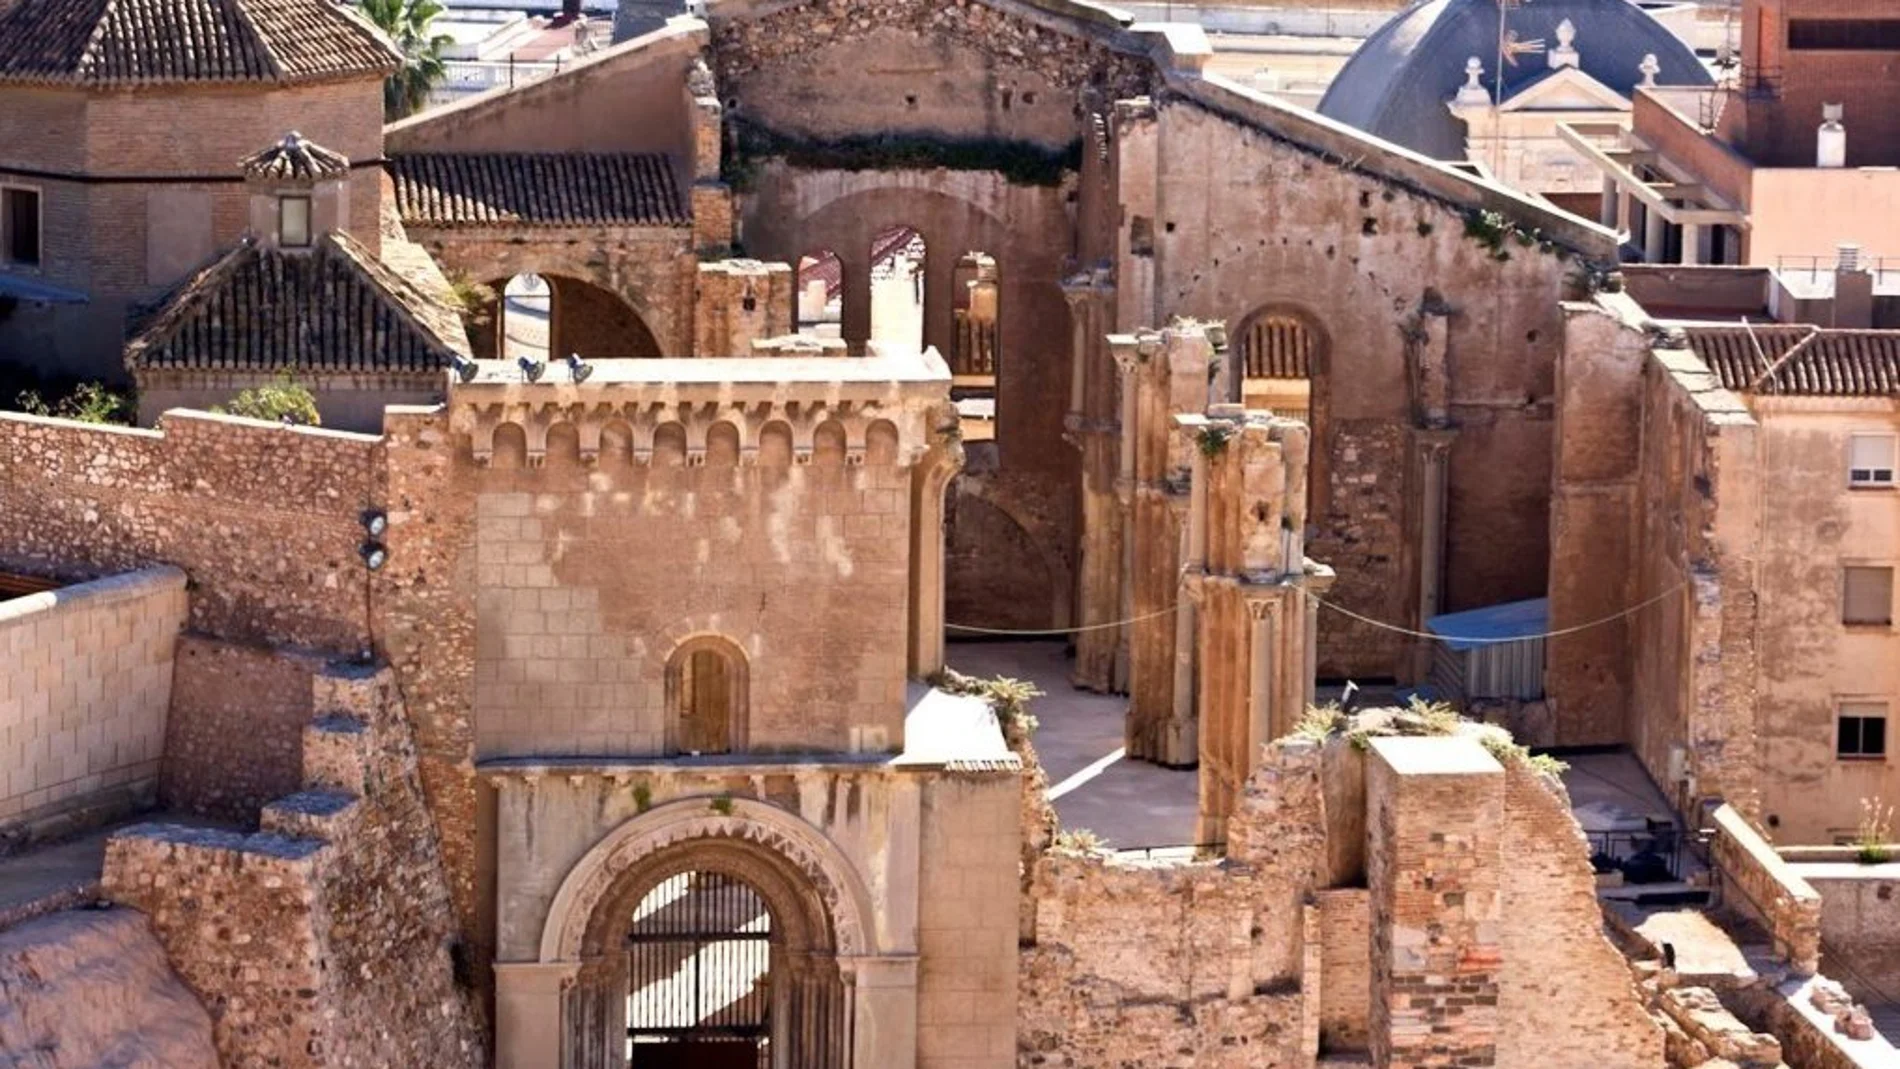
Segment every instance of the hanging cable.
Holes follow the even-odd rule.
[[[967,625],[945,624],[946,630],[950,630],[980,634],[1019,636],[1026,637],[1063,635],[1115,628],[1151,619],[1171,613],[1175,610],[1176,605],[1172,604],[1163,609],[1131,618],[1101,624],[1064,628],[1029,630],[987,628]]]
[[[1536,634],[1505,637],[1445,635],[1402,627],[1364,616],[1320,598],[1301,587],[1302,592],[1316,604],[1360,622],[1389,631],[1414,637],[1449,642],[1460,642],[1484,645],[1555,638],[1591,629],[1632,615],[1681,591],[1687,585],[1680,583],[1657,595],[1612,614],[1580,624]]]

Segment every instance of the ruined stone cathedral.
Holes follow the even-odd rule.
[[[55,1066],[886,1069],[1097,1067],[1631,1069],[1798,1062],[1800,1020],[1744,1008],[1816,972],[1815,905],[1787,887],[1745,801],[1708,788],[1662,802],[1715,821],[1707,865],[1747,892],[1766,947],[1753,982],[1709,993],[1638,925],[1614,921],[1564,785],[1506,731],[1425,703],[1366,711],[1325,705],[1319,681],[1427,682],[1448,656],[1427,629],[1438,616],[1543,597],[1579,551],[1552,513],[1565,442],[1595,417],[1559,387],[1648,335],[1616,310],[1615,235],[1593,223],[1208,73],[1205,34],[1074,0],[727,0],[602,47],[550,77],[381,124],[381,83],[400,58],[356,12],[315,0],[0,0],[0,193],[33,209],[34,262],[0,261],[0,360],[137,383],[140,428],[0,413],[0,856],[109,827],[96,874],[0,902],[0,1063]],[[1179,834],[1120,853],[1057,821],[1051,780],[1061,700],[1113,704],[1116,756],[1183,790]],[[203,410],[288,372],[312,387],[324,428],[288,427]],[[965,668],[1005,649],[946,638],[1057,635],[1055,695]],[[1553,700],[1540,744],[1627,745],[1622,719]],[[1658,671],[1700,697],[1707,666],[1686,641]],[[1690,746],[1690,779],[1720,785],[1734,758]],[[1708,467],[1667,468],[1680,489]]]

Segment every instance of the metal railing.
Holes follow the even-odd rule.
[[[1644,830],[1587,832],[1593,866],[1599,873],[1622,872],[1629,884],[1677,882],[1682,879],[1685,834],[1673,824]]]
[[[1826,255],[1778,255],[1775,260],[1775,273],[1791,277],[1806,277],[1810,282],[1832,277],[1840,266],[1840,254],[1836,253]],[[1872,274],[1878,282],[1885,282],[1888,276],[1900,277],[1900,257],[1872,257],[1862,254],[1858,258],[1855,268]]]
[[[561,57],[546,61],[517,61],[512,53],[504,60],[449,60],[445,62],[445,77],[437,91],[452,95],[471,94],[501,87],[513,88],[518,84],[534,81],[559,72],[565,63]]]

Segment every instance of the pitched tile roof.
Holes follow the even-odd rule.
[[[256,82],[276,84],[385,73],[401,65],[401,56],[382,34],[348,4],[327,0],[17,0],[9,6],[0,3],[0,81],[113,86],[191,82]]]
[[[406,372],[429,371],[449,366],[452,354],[469,355],[466,333],[455,310],[382,263],[345,233],[324,234],[312,250],[290,252],[246,241],[184,282],[126,349],[126,362],[132,368]]]
[[[247,178],[278,182],[311,182],[347,176],[351,164],[347,157],[303,138],[299,132],[291,131],[280,142],[240,160],[240,167]]]
[[[1810,396],[1889,396],[1900,394],[1900,330],[1837,330],[1795,325],[1717,326],[1693,325],[1684,328],[1691,348],[1715,373],[1725,388],[1747,393]]]
[[[427,227],[593,224],[647,226],[690,226],[690,212],[681,197],[671,159],[663,154],[577,153],[430,153],[394,155],[389,161],[398,212],[405,225]]]

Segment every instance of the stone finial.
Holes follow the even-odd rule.
[[[590,54],[596,50],[598,46],[591,21],[584,17],[576,19],[573,25],[574,51],[580,55]]]
[[[1642,76],[1642,80],[1639,84],[1639,88],[1656,88],[1656,78],[1660,70],[1660,63],[1654,53],[1644,55],[1639,65],[1639,72]]]
[[[687,82],[689,92],[696,98],[716,97],[717,93],[716,81],[709,66],[703,58],[697,58],[689,71]]]
[[[1490,102],[1490,94],[1480,82],[1484,71],[1481,60],[1475,56],[1466,59],[1465,68],[1466,82],[1459,89],[1456,95],[1456,104],[1486,104]]]
[[[1576,27],[1567,17],[1556,27],[1555,34],[1557,41],[1556,47],[1549,52],[1547,58],[1550,69],[1580,66],[1580,54],[1574,44],[1577,33]]]
[[[295,130],[287,133],[280,141],[241,160],[240,167],[247,178],[256,181],[301,185],[313,184],[317,181],[344,178],[349,173],[350,163],[347,157],[308,140]]]

